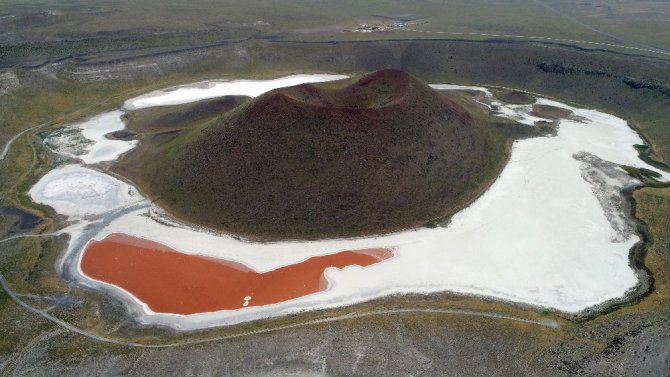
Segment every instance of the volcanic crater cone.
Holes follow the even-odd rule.
[[[383,69],[358,79],[317,85],[307,84],[271,91],[177,138],[165,147],[155,169],[146,177],[149,192],[173,214],[199,224],[255,238],[270,239],[333,237],[380,233],[422,225],[448,217],[471,201],[488,183],[496,173],[498,152],[489,129],[477,123],[463,107],[403,71]]]

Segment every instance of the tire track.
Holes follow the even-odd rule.
[[[0,274],[0,285],[13,301],[25,309],[65,329],[91,339],[102,342],[116,345],[140,348],[155,349],[167,348],[196,345],[257,335],[321,324],[361,318],[385,315],[414,314],[420,313],[431,314],[450,314],[495,319],[518,322],[546,327],[553,329],[559,328],[560,324],[554,320],[535,320],[507,315],[499,313],[457,309],[415,308],[376,310],[350,313],[342,315],[279,326],[210,338],[162,344],[146,344],[127,341],[102,336],[83,330],[57,318],[45,311],[34,307],[21,300],[11,288],[1,272]]]
[[[597,46],[601,46],[632,50],[670,56],[670,52],[668,52],[656,49],[637,47],[627,45],[598,42],[583,40],[579,40],[549,37],[506,34],[479,33],[465,32],[458,32],[438,31],[411,29],[403,29],[405,30],[419,33],[451,35],[456,36],[472,36],[515,39],[532,40],[555,42],[592,45]]]
[[[644,48],[643,51],[648,51],[666,55],[670,55],[667,51],[645,44],[631,40],[622,38],[614,34],[604,31],[598,29],[574,17],[539,0],[531,0],[535,3],[555,13],[568,20],[589,30],[625,43],[633,44]]]
[[[39,125],[28,128],[21,131],[12,137],[5,145],[3,149],[0,153],[0,161],[3,161],[6,157],[10,150],[13,143],[20,137],[30,131],[38,129],[47,125],[47,123],[44,123]]]

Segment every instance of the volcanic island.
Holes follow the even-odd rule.
[[[519,133],[502,120],[493,121],[469,98],[452,98],[432,88],[402,70],[386,69],[355,78],[319,84],[305,84],[273,90],[256,98],[226,97],[193,104],[130,112],[126,119],[130,130],[141,134],[141,145],[118,162],[114,169],[134,181],[154,200],[176,218],[198,225],[256,240],[309,239],[359,236],[392,232],[422,226],[436,226],[473,201],[495,179],[507,160],[511,142]]]

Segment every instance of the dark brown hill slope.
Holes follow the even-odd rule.
[[[475,121],[463,107],[403,71],[385,70],[367,75],[356,81],[315,85],[308,84],[271,91],[218,118],[179,136],[164,146],[158,159],[147,163],[143,179],[143,187],[173,214],[202,225],[251,237],[267,239],[348,236],[385,232],[426,224],[449,216],[472,200],[496,174],[504,158],[504,140],[493,136],[493,129]]]

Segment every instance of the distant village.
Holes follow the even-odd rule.
[[[422,23],[425,23],[425,21],[389,21],[387,22],[371,24],[359,24],[356,28],[348,30],[344,30],[347,31],[361,33],[384,32],[391,32],[412,26],[415,26]]]

